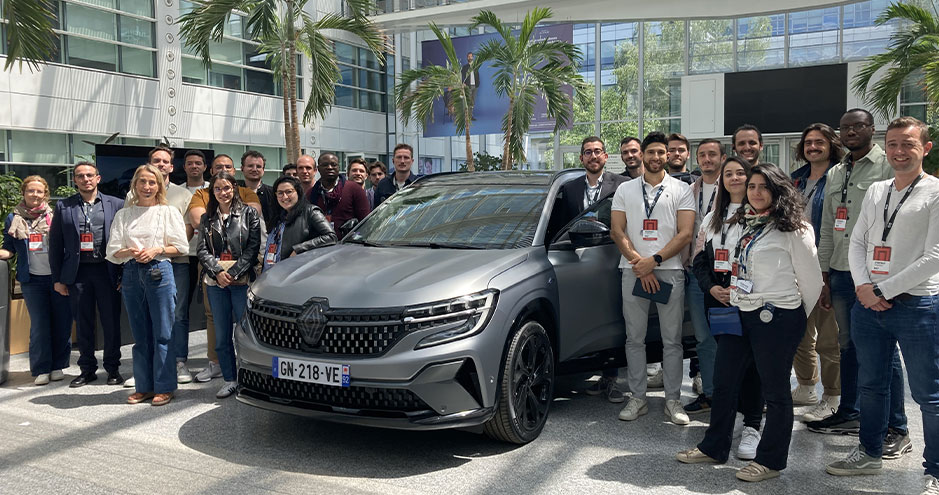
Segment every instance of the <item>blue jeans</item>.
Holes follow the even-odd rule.
[[[892,373],[891,357],[898,343],[907,366],[909,384],[913,399],[920,405],[925,443],[924,464],[926,474],[939,478],[939,365],[939,325],[937,319],[939,296],[910,296],[904,300],[893,299],[893,308],[879,313],[856,304],[852,311],[854,337],[859,363],[859,385],[861,397],[860,443],[868,455],[879,458],[882,454],[882,442],[887,430],[889,416],[894,394],[887,380]]]
[[[829,277],[832,306],[839,329],[841,390],[842,394],[838,415],[845,419],[857,419],[859,415],[858,372],[858,361],[852,327],[852,309],[856,303],[855,286],[850,272],[845,271],[829,270]],[[893,354],[890,389],[892,397],[889,426],[907,433],[907,420],[903,401],[904,387],[902,368],[899,353],[895,346]]]
[[[143,393],[171,393],[177,389],[177,379],[174,350],[172,345],[172,332],[176,289],[171,264],[167,261],[156,261],[145,264],[129,261],[124,266],[122,278],[122,294],[132,332],[135,340],[133,347],[133,366],[136,391]],[[157,269],[162,277],[159,281],[152,280],[151,269]]]
[[[189,288],[190,282],[190,270],[189,263],[171,263],[176,290],[174,319],[172,329],[172,343],[177,362],[186,362],[188,358],[190,294]]]
[[[207,295],[215,321],[215,348],[223,376],[225,381],[235,381],[237,376],[233,338],[234,324],[242,318],[246,309],[248,285],[231,285],[225,288],[207,285],[206,287]]]
[[[49,373],[54,370],[60,370],[68,367],[71,348],[71,334],[72,318],[68,297],[60,295],[53,288],[52,275],[39,276],[30,274],[30,281],[20,284],[30,319],[29,355],[31,376]]]
[[[698,359],[698,365],[701,375],[704,395],[710,398],[713,394],[713,384],[714,366],[717,349],[717,343],[711,334],[707,318],[707,311],[705,307],[704,295],[692,271],[686,271],[689,281],[686,287],[686,306],[690,314],[697,342],[696,352]]]

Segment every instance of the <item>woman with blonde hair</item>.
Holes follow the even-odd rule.
[[[170,403],[177,386],[175,359],[172,346],[172,327],[174,319],[176,289],[169,257],[188,254],[188,242],[182,217],[178,210],[166,204],[166,191],[161,171],[152,165],[142,165],[135,171],[131,184],[131,195],[127,206],[117,212],[112,223],[107,249],[107,259],[114,263],[123,263],[122,295],[135,341],[133,348],[133,364],[136,392],[128,397],[127,403],[135,404],[151,399],[154,407]]]
[[[49,259],[49,231],[53,215],[48,203],[50,193],[48,183],[42,177],[34,175],[24,178],[20,188],[23,199],[8,216],[5,222],[0,260],[8,260],[16,253],[16,278],[20,284],[30,318],[30,331],[29,346],[30,368],[36,386],[64,379],[63,369],[69,367],[71,316],[68,298],[55,291]]]

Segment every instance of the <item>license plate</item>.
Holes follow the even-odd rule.
[[[273,357],[272,372],[274,378],[341,387],[350,387],[350,366],[348,365]]]

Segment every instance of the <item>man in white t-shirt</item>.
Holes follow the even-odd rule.
[[[660,132],[651,132],[641,143],[644,172],[638,179],[621,184],[614,195],[611,218],[611,236],[621,252],[623,310],[626,333],[627,379],[632,395],[619,415],[620,419],[630,421],[647,412],[646,388],[646,360],[645,345],[650,299],[633,295],[634,290],[654,295],[670,286],[671,293],[665,303],[657,303],[658,316],[663,345],[663,364],[666,401],[665,413],[674,424],[688,424],[689,420],[680,401],[683,350],[681,341],[684,306],[685,277],[680,254],[691,242],[696,210],[690,186],[666,174],[667,154],[667,138]]]
[[[913,399],[920,405],[924,438],[925,493],[939,493],[939,337],[939,326],[936,315],[939,305],[939,179],[923,171],[923,160],[932,147],[927,126],[915,118],[901,117],[888,124],[886,135],[886,158],[894,173],[894,178],[873,183],[867,190],[850,240],[848,259],[857,297],[851,316],[851,337],[857,353],[860,414],[859,445],[845,459],[828,464],[827,472],[834,475],[880,474],[885,453],[884,439],[887,432],[893,355],[899,343]]]

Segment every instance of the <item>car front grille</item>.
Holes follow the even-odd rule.
[[[384,310],[370,313],[352,312],[348,310],[328,309],[324,312],[327,320],[326,326],[318,342],[311,346],[304,342],[296,322],[304,309],[299,306],[290,306],[259,300],[254,303],[249,311],[249,321],[259,341],[268,346],[287,350],[327,355],[367,357],[380,355],[387,351],[406,332],[400,310]]]
[[[290,405],[310,409],[328,410],[333,407],[370,411],[374,415],[382,416],[386,413],[418,413],[432,410],[426,403],[409,390],[403,389],[363,387],[352,386],[348,387],[338,387],[274,378],[273,376],[241,368],[238,373],[238,381],[243,393],[274,402],[286,402]]]

